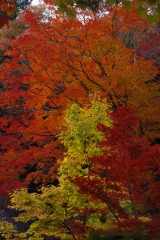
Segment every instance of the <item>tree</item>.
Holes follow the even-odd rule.
[[[89,21],[85,14],[83,15],[83,21],[76,19],[68,19],[64,16],[56,13],[56,18],[48,22],[44,22],[38,19],[38,16],[31,12],[26,11],[25,16],[25,20],[30,27],[27,33],[23,34],[16,39],[11,40],[11,48],[4,54],[11,57],[11,61],[8,59],[2,66],[1,83],[5,91],[1,92],[1,107],[3,108],[1,122],[2,133],[1,138],[2,163],[1,170],[4,174],[1,175],[1,180],[3,192],[29,184],[32,192],[40,185],[45,185],[55,181],[58,168],[57,159],[62,159],[64,148],[57,138],[57,135],[63,130],[62,123],[64,119],[64,113],[69,104],[74,102],[84,106],[89,100],[89,95],[95,93],[107,99],[114,109],[122,105],[136,108],[136,112],[144,127],[149,108],[158,116],[153,99],[158,92],[155,85],[151,87],[146,84],[146,79],[153,77],[157,74],[157,70],[153,65],[153,61],[147,61],[143,58],[138,56],[133,53],[133,49],[126,48],[119,38],[120,32],[126,32],[133,27],[141,30],[146,27],[146,23],[137,15],[135,9],[129,14],[118,6],[102,19],[93,14]],[[147,129],[143,128],[144,134]],[[118,23],[121,18],[121,25]]]
[[[34,37],[36,38],[35,47],[37,50],[37,56],[30,50],[34,64],[32,64],[32,70],[37,69],[36,72],[40,71],[44,73],[44,78],[50,71],[50,75],[55,71],[57,72],[57,79],[61,79],[62,73],[65,79],[72,79],[66,84],[68,80],[56,82],[57,86],[57,92],[61,92],[61,96],[65,94],[69,96],[72,95],[72,101],[74,101],[74,92],[78,92],[86,91],[90,92],[96,88],[99,92],[104,92],[104,96],[108,94],[108,100],[114,102],[115,106],[123,104],[129,104],[137,101],[135,104],[139,112],[141,102],[141,106],[145,106],[142,112],[146,112],[145,107],[149,111],[147,108],[148,103],[150,109],[156,109],[149,104],[154,104],[152,98],[153,94],[155,99],[155,97],[157,86],[146,86],[146,81],[155,75],[153,67],[149,66],[147,67],[152,71],[145,76],[138,73],[143,69],[146,62],[140,58],[133,54],[133,49],[127,49],[124,45],[119,43],[119,37],[121,40],[121,35],[134,29],[141,31],[147,28],[145,21],[136,14],[136,9],[129,13],[120,7],[116,7],[109,14],[99,21],[99,17],[93,15],[94,20],[87,23],[83,26],[84,31],[80,33],[79,29],[82,28],[82,23],[77,20],[69,20],[66,22],[65,17],[63,24],[56,27],[51,26],[56,23],[54,19],[53,23],[44,24],[42,28],[39,25],[39,21],[34,18]],[[51,50],[56,53],[64,67],[63,73],[58,63],[57,67],[47,64],[53,61],[53,55],[49,56],[49,51]],[[46,40],[48,45],[44,54],[40,54],[41,46],[37,49],[37,45],[43,40],[45,45]],[[72,80],[76,91],[69,93],[69,87]],[[28,22],[32,27],[33,25],[32,19],[33,15],[28,16]],[[132,84],[136,90],[132,96],[132,90],[129,90]],[[69,77],[65,72],[68,68],[71,73]],[[122,71],[121,66],[124,65],[129,67]],[[141,80],[137,83],[137,76],[141,76]],[[96,34],[96,27],[101,35],[101,36]],[[74,28],[74,34],[70,26],[71,23]],[[126,81],[120,77],[121,75],[125,76]],[[59,38],[59,42],[55,41],[53,38]],[[145,119],[147,113],[140,118]],[[36,59],[37,58],[41,58],[41,63]],[[43,59],[45,53],[46,64]],[[62,47],[60,41],[65,43]],[[70,58],[71,54],[74,58],[74,63],[72,58]],[[94,31],[91,27],[95,24]],[[132,72],[132,77],[127,73]],[[100,44],[98,49],[97,41]],[[29,58],[29,54],[24,57]],[[149,88],[151,88],[151,92],[149,94]],[[18,45],[20,48],[20,39]],[[61,52],[67,53],[62,55]],[[158,105],[157,107],[156,114],[158,111]],[[92,37],[95,41],[91,41]],[[46,65],[48,70],[46,73]],[[64,18],[59,16],[59,19]],[[64,33],[64,28],[67,31]],[[24,43],[21,47],[24,48]],[[37,27],[35,24],[37,20]],[[55,45],[57,50],[55,52]],[[81,87],[81,91],[80,91],[79,86]],[[61,72],[61,76],[58,75]],[[23,37],[21,41],[23,42]]]
[[[135,128],[138,120],[134,115],[133,109],[121,107],[115,112],[111,113],[112,119],[114,124],[112,128],[107,128],[103,125],[99,124],[98,129],[105,133],[106,140],[102,141],[100,147],[105,150],[103,155],[88,158],[92,167],[90,171],[90,177],[85,179],[83,175],[75,179],[70,180],[80,188],[78,192],[88,196],[90,201],[94,203],[99,202],[99,201],[106,204],[106,211],[102,213],[100,219],[102,223],[107,224],[111,226],[109,230],[113,227],[117,226],[117,230],[127,232],[132,232],[141,226],[152,237],[159,237],[158,228],[159,230],[159,213],[158,209],[159,203],[159,192],[155,191],[155,187],[158,190],[160,182],[155,179],[159,176],[160,152],[160,147],[157,145],[151,146],[145,137],[137,137],[135,133]],[[103,232],[103,229],[99,228],[98,232]]]
[[[159,236],[159,214],[158,210],[159,206],[159,192],[155,190],[155,183],[157,188],[159,188],[159,182],[155,182],[155,177],[159,173],[160,155],[160,146],[151,146],[145,137],[137,137],[136,133],[137,117],[134,116],[134,110],[128,108],[120,107],[114,112],[109,112],[107,104],[103,102],[92,101],[92,105],[81,108],[75,104],[68,110],[66,118],[66,130],[60,135],[66,148],[66,155],[60,163],[59,174],[59,183],[58,187],[52,186],[44,187],[37,194],[33,193],[29,194],[26,190],[15,191],[11,196],[12,200],[12,207],[23,212],[16,219],[23,222],[31,220],[33,222],[26,234],[31,234],[33,238],[43,239],[43,235],[60,237],[62,239],[85,239],[88,235],[89,231],[93,230],[103,234],[106,232],[121,231],[123,237],[123,232],[131,234],[125,236],[134,236],[133,231],[141,227],[140,234],[145,238],[148,234],[154,239]],[[149,214],[153,214],[151,218]]]

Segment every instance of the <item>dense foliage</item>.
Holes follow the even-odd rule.
[[[9,20],[13,20],[17,18],[17,16],[18,12],[19,12],[26,9],[26,7],[33,1],[31,0],[1,0],[0,5],[0,28],[7,24],[8,25]]]
[[[68,18],[51,7],[49,11],[42,13],[43,9],[34,9],[26,10],[10,29],[3,28],[2,34],[3,38],[0,45],[2,53],[0,83],[1,90],[0,101],[0,120],[1,124],[0,147],[1,152],[0,169],[1,173],[0,177],[1,197],[7,197],[10,191],[11,207],[21,211],[17,220],[31,223],[29,231],[20,235],[11,224],[1,220],[0,228],[4,236],[11,239],[43,239],[47,236],[54,236],[63,239],[85,239],[96,235],[103,239],[106,234],[115,233],[122,236],[136,236],[137,230],[145,238],[155,239],[159,237],[160,222],[159,208],[160,188],[159,175],[160,155],[159,138],[160,115],[159,76],[159,43],[153,36],[159,36],[159,26],[150,26],[143,17],[138,16],[136,7],[129,11],[125,10],[120,6],[116,6],[104,15],[90,11],[82,11],[78,18]]]

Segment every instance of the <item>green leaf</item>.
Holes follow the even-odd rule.
[[[141,6],[140,8],[139,6],[138,12],[139,12],[141,16],[143,16],[147,15],[147,11],[149,11],[147,9]]]

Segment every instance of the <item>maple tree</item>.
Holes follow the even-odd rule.
[[[60,163],[59,174],[59,183],[58,187],[52,186],[44,187],[37,193],[29,193],[24,189],[17,191],[11,194],[12,200],[12,208],[23,211],[15,220],[25,222],[30,220],[34,221],[26,233],[32,235],[31,239],[43,239],[43,235],[60,237],[62,239],[85,239],[91,229],[103,233],[118,230],[126,233],[131,232],[141,227],[140,234],[147,236],[148,233],[155,240],[159,235],[159,194],[159,182],[156,181],[156,177],[159,173],[160,155],[160,149],[159,145],[151,146],[146,137],[141,137],[137,136],[136,131],[138,120],[133,109],[123,107],[119,107],[116,111],[112,112],[108,110],[109,106],[104,102],[93,100],[91,106],[87,106],[83,108],[74,103],[67,112],[66,120],[66,130],[59,135],[66,147],[66,155]]]
[[[79,193],[88,195],[90,200],[94,202],[100,201],[106,204],[107,208],[105,212],[102,212],[101,219],[102,222],[109,222],[109,221],[123,231],[131,231],[131,232],[141,226],[154,238],[158,234],[159,224],[158,200],[159,196],[159,181],[156,180],[159,175],[159,171],[160,149],[159,145],[151,146],[146,137],[138,137],[135,132],[138,119],[134,115],[134,110],[122,107],[121,107],[117,109],[117,111],[112,113],[113,124],[115,123],[113,128],[107,128],[103,125],[99,124],[97,128],[105,133],[106,140],[102,141],[100,147],[104,149],[104,155],[91,158],[89,158],[92,166],[90,173],[90,178],[79,177],[71,181],[80,187]],[[111,212],[112,218],[108,217]],[[102,229],[98,231],[104,231]]]
[[[127,224],[127,231],[132,231],[138,226],[143,226],[153,237],[159,228],[159,216],[158,212],[159,186],[158,178],[159,174],[159,149],[156,145],[151,147],[147,139],[153,140],[158,137],[157,127],[153,132],[148,127],[148,122],[151,126],[155,119],[159,119],[159,86],[157,82],[150,84],[145,83],[156,76],[158,71],[155,65],[155,60],[146,60],[146,55],[135,52],[134,44],[138,45],[141,35],[149,27],[144,19],[138,16],[135,8],[129,12],[118,6],[102,17],[89,11],[81,13],[81,18],[70,19],[51,9],[44,21],[42,12],[38,15],[34,10],[24,12],[28,30],[14,39],[10,39],[8,44],[9,48],[5,51],[6,60],[1,65],[1,73],[0,78],[2,89],[0,98],[1,108],[1,134],[0,138],[1,150],[0,178],[1,192],[3,196],[11,190],[26,187],[27,190],[18,191],[13,194],[13,205],[20,210],[26,210],[18,219],[24,221],[35,220],[44,213],[44,217],[31,225],[29,232],[39,238],[44,234],[59,236],[65,239],[85,238],[91,229],[102,232],[111,230],[118,226],[123,232]],[[110,123],[108,128],[98,124],[99,130],[95,131],[99,116],[97,111],[106,109],[103,100],[93,113],[85,105],[90,102],[90,95],[97,96],[108,101],[113,112],[111,116],[115,125],[111,128],[112,124],[108,115],[104,117],[102,123]],[[64,114],[72,102],[79,105],[72,105],[67,125],[70,131],[63,124],[65,119]],[[127,36],[135,31],[133,44],[129,45],[125,41]],[[104,135],[100,130],[104,130],[106,138],[101,144],[106,150],[97,147]],[[114,170],[108,181],[106,171],[110,171],[111,163]],[[105,183],[108,187],[108,198],[105,198]],[[61,132],[64,139],[62,144],[58,136]],[[8,233],[13,231],[12,226],[7,225]],[[55,18],[51,19],[50,13],[54,13]],[[64,159],[63,153],[67,149],[67,154]],[[136,126],[138,118],[139,130]],[[58,210],[53,214],[53,208]],[[90,186],[94,181],[95,187]],[[137,114],[135,118],[133,108]],[[78,185],[82,192],[78,192]],[[18,238],[16,231],[14,237]],[[44,187],[38,192],[41,186]],[[69,180],[66,175],[70,175]],[[33,209],[37,210],[34,214]]]
[[[134,28],[140,30],[147,28],[146,22],[138,16],[135,8],[129,13],[120,7],[117,7],[111,10],[109,14],[101,18],[97,14],[85,13],[81,15],[82,19],[67,19],[66,17],[55,12],[55,18],[49,21],[39,20],[38,16],[34,13],[29,11],[25,11],[25,21],[30,26],[29,30],[17,38],[10,41],[10,47],[4,54],[11,56],[11,60],[8,59],[5,63],[1,65],[1,83],[5,91],[1,92],[1,104],[2,110],[1,127],[2,131],[1,140],[2,161],[1,170],[1,185],[2,193],[6,192],[11,189],[26,185],[33,186],[45,185],[55,181],[58,167],[57,159],[62,159],[64,148],[57,138],[57,134],[61,133],[64,116],[64,112],[70,103],[77,102],[82,106],[89,101],[89,95],[95,93],[107,99],[112,105],[114,109],[121,105],[136,108],[136,112],[145,128],[146,115],[148,117],[148,109],[158,116],[158,103],[155,104],[153,100],[158,93],[157,86],[148,86],[145,81],[156,75],[157,71],[153,64],[153,61],[147,61],[142,57],[137,56],[132,49],[127,48],[121,41],[120,36],[122,32],[126,32]],[[143,132],[147,131],[144,127]]]

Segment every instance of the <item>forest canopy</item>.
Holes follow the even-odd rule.
[[[14,222],[7,221],[2,210],[0,217],[0,234],[7,239],[24,240],[55,238],[74,240],[103,238],[111,236],[123,239],[129,237],[155,240],[160,237],[160,216],[159,212],[160,186],[160,103],[159,44],[160,26],[156,24],[149,24],[145,17],[138,15],[136,5],[129,11],[120,5],[116,5],[111,9],[106,8],[107,14],[103,14],[87,9],[81,9],[78,17],[71,18],[60,12],[51,4],[47,11],[42,5],[28,8],[14,21],[1,28],[0,57],[0,150],[1,154],[0,163],[0,197],[6,200],[4,207],[5,211],[16,211],[16,220],[20,223],[27,223],[27,229],[23,232],[19,232]]]

